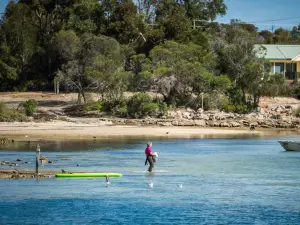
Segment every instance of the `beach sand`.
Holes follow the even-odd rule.
[[[89,124],[60,121],[54,121],[52,122],[42,122],[44,123],[28,122],[0,123],[0,138],[7,138],[17,140],[57,140],[68,139],[72,140],[77,139],[93,139],[97,138],[101,139],[110,138],[130,138],[148,137],[156,138],[154,137],[167,138],[203,138],[207,136],[218,135],[232,135],[263,134],[266,132],[260,131],[249,131],[249,129],[219,128],[180,127],[139,126],[110,126],[100,122],[98,123],[94,122]]]

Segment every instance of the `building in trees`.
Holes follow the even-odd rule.
[[[263,57],[271,62],[271,72],[272,74],[279,73],[283,74],[287,80],[293,80],[297,78],[300,78],[300,45],[286,45],[268,44],[265,44],[261,45],[256,45],[257,48],[261,46],[265,47],[265,55],[260,54],[257,56],[262,57]]]

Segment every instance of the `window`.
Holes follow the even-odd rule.
[[[286,72],[296,72],[296,63],[286,63]]]
[[[279,63],[275,62],[275,71],[273,72],[278,73],[283,73],[284,71],[284,63]]]

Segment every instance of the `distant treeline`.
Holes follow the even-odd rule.
[[[222,24],[207,22],[216,19],[216,15],[226,15],[226,8],[223,0],[101,0],[21,0],[9,2],[0,21],[0,91],[53,90],[54,82],[59,82],[64,90],[76,91],[85,101],[85,93],[89,91],[97,92],[105,99],[112,101],[122,98],[123,91],[144,91],[153,90],[162,93],[165,102],[171,105],[188,105],[199,106],[200,93],[205,93],[207,107],[218,107],[226,101],[226,107],[237,109],[236,105],[256,105],[261,95],[275,95],[281,93],[284,80],[279,76],[270,76],[265,72],[268,65],[263,59],[256,58],[255,53],[264,49],[254,50],[254,43],[300,43],[297,27],[290,31],[279,28],[274,33],[267,31],[258,32],[254,25],[233,19],[230,24]],[[194,28],[194,20],[200,20]]]

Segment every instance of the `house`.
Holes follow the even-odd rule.
[[[300,78],[300,45],[290,45],[270,44],[263,44],[259,45],[254,46],[257,48],[262,46],[266,49],[265,55],[258,54],[258,57],[263,57],[271,62],[271,73],[275,74],[276,73],[281,73],[289,80],[293,80],[297,78]]]

